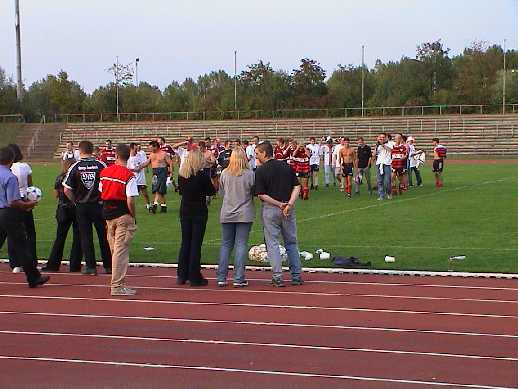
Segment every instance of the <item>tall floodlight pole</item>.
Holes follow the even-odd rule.
[[[506,39],[504,39],[503,52],[503,80],[502,99],[502,114],[505,114],[506,102]]]
[[[234,110],[237,111],[237,50],[235,50],[234,53]]]
[[[22,71],[21,64],[21,45],[20,22],[19,0],[15,0],[15,19],[16,41],[16,46],[17,54],[16,58],[17,72],[17,97],[18,101],[21,101],[23,97]]]
[[[364,76],[365,66],[364,62],[365,58],[364,59],[365,51],[365,47],[366,46],[362,45],[362,60],[361,79],[361,105],[362,117],[364,117],[364,96],[365,98],[364,89],[364,81],[365,77]]]
[[[140,86],[139,85],[138,72],[138,67],[140,59],[138,58],[136,58],[135,61],[135,77],[136,87]]]
[[[116,71],[115,75],[116,87],[116,112],[118,120],[120,120],[119,113],[119,73],[118,75],[119,69],[119,60],[117,55],[116,60]]]

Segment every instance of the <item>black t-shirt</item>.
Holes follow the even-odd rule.
[[[182,197],[180,208],[180,214],[183,216],[193,216],[206,215],[208,211],[206,201],[206,196],[212,196],[216,194],[216,191],[209,176],[202,171],[201,171],[187,179],[181,176],[178,179],[179,191]]]
[[[357,152],[358,156],[358,168],[365,168],[369,166],[370,160],[372,156],[372,152],[370,146],[369,146],[365,144],[362,146],[358,146]]]
[[[221,167],[223,169],[227,168],[229,164],[230,160],[230,157],[232,153],[232,149],[225,149],[219,153],[218,159],[218,163]]]
[[[58,205],[60,207],[64,207],[68,208],[73,206],[73,205],[64,193],[63,181],[66,175],[67,174],[61,174],[56,177],[54,188],[55,189],[57,193]]]
[[[72,165],[67,174],[63,182],[63,186],[73,191],[76,199],[76,203],[80,204],[100,202],[99,181],[100,183],[100,173],[106,166],[104,163],[92,157],[90,158],[84,158]]]
[[[257,195],[267,195],[278,201],[284,202],[288,202],[291,196],[292,191],[295,186],[299,186],[300,184],[293,170],[286,162],[273,159],[272,158],[257,168],[255,182]]]

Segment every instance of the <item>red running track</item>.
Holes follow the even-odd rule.
[[[510,280],[307,274],[304,286],[273,289],[268,283],[270,274],[266,272],[249,272],[250,287],[246,289],[216,288],[212,271],[205,271],[211,280],[208,288],[176,287],[174,269],[131,269],[128,283],[138,289],[137,297],[109,297],[108,276],[90,277],[66,273],[52,274],[51,283],[40,289],[27,289],[23,276],[9,273],[6,265],[0,268],[0,388],[320,388],[324,387],[357,388],[415,388],[419,387],[518,388],[518,282]]]

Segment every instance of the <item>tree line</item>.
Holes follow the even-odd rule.
[[[404,56],[396,61],[383,62],[379,59],[372,68],[353,65],[338,65],[329,76],[316,60],[308,58],[301,59],[299,66],[291,71],[275,70],[270,63],[262,61],[249,65],[237,76],[238,102],[238,111],[273,111],[283,109],[361,107],[362,74],[363,72],[365,107],[461,104],[499,105],[502,100],[504,51],[500,45],[475,42],[457,55],[453,55],[441,40],[418,44],[415,59]],[[129,81],[132,77],[126,77],[119,85],[119,112],[221,112],[234,110],[234,77],[223,70],[217,70],[200,76],[195,80],[189,77],[182,82],[173,81],[163,90],[144,81],[135,86]],[[50,116],[71,113],[112,113],[117,111],[116,81],[99,87],[90,94],[86,93],[78,82],[70,79],[66,71],[61,70],[55,75],[49,75],[27,87],[21,104],[16,100],[16,85],[0,66],[0,114],[23,113],[28,120],[37,120],[43,115]],[[518,103],[518,50],[508,50],[506,54],[507,66],[507,102]]]

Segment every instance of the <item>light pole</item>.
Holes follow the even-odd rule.
[[[237,113],[237,50],[235,50],[234,53],[234,109]]]
[[[137,57],[135,60],[135,72],[136,86],[138,89],[139,85],[138,72],[138,67],[140,59]]]
[[[508,40],[504,39],[504,74],[501,76],[503,77],[502,84],[502,115],[505,115],[505,89],[506,77],[507,67],[505,62],[506,60],[506,55],[505,50],[506,52],[506,45],[507,41]]]
[[[364,59],[365,51],[365,47],[366,46],[362,45],[362,61],[361,80],[361,105],[362,117],[364,117],[364,72],[365,68]]]
[[[21,62],[21,45],[20,22],[19,0],[15,0],[15,19],[16,41],[16,55],[17,77],[17,97],[18,101],[21,101],[23,97],[22,71]]]

